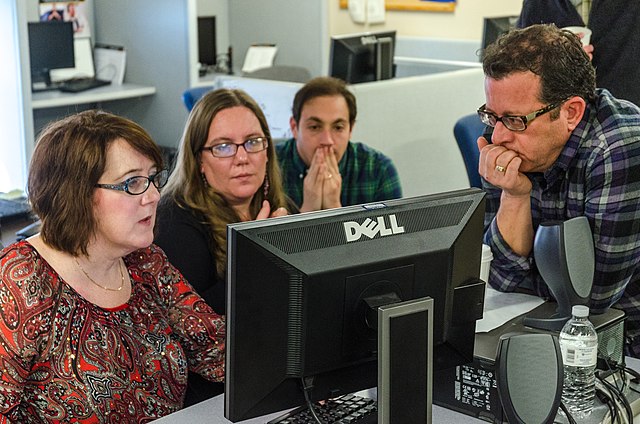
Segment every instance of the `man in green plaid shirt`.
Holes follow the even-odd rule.
[[[298,91],[294,99],[290,124],[294,138],[276,145],[277,155],[283,175],[285,190],[302,212],[401,198],[402,194],[398,173],[391,160],[379,151],[360,143],[350,141],[351,135],[357,112],[355,96],[348,89],[343,81],[330,77],[319,77],[311,80]]]

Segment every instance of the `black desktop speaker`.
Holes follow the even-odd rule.
[[[557,337],[550,334],[521,333],[523,334],[506,334],[501,337],[498,347],[496,359],[496,375],[498,394],[508,422],[512,424],[524,423],[528,424],[553,423],[561,400],[563,380],[563,369],[561,353]]]
[[[582,216],[561,222],[555,221],[542,223],[537,230],[534,241],[534,257],[538,270],[557,302],[557,312],[550,318],[540,318],[524,317],[524,325],[531,327],[552,331],[560,331],[566,322],[571,316],[572,305],[587,305],[589,300],[593,281],[595,266],[595,258],[592,232],[586,217]]]

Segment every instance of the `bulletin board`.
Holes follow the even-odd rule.
[[[455,9],[456,0],[385,0],[385,5],[387,10],[421,11],[448,12],[453,12]],[[340,8],[348,8],[348,0],[340,0]]]

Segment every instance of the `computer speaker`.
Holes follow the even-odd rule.
[[[535,235],[533,248],[535,262],[539,272],[557,302],[557,309],[555,314],[548,318],[538,318],[524,317],[524,325],[551,331],[560,331],[566,322],[571,316],[572,305],[587,305],[589,300],[594,277],[595,263],[594,245],[591,229],[586,217],[582,216],[563,221],[554,221],[541,223]]]
[[[512,424],[523,423],[529,424],[546,423],[553,423],[561,400],[563,380],[563,369],[561,353],[557,337],[550,334],[521,333],[523,334],[506,334],[501,337],[498,347],[496,359],[496,374],[498,394],[508,422]]]

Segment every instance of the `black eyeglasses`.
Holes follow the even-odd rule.
[[[139,195],[146,192],[151,182],[159,190],[167,184],[169,172],[165,169],[147,177],[143,176],[135,176],[127,179],[123,182],[119,184],[96,184],[95,187],[126,192],[131,195]]]
[[[500,117],[493,113],[485,110],[486,104],[481,106],[477,111],[480,118],[483,123],[491,127],[495,127],[498,121],[502,122],[506,128],[512,131],[520,132],[524,131],[531,122],[538,117],[558,107],[568,99],[566,99],[559,102],[552,104],[523,116],[507,115]]]
[[[232,143],[222,143],[207,147],[203,147],[201,151],[209,151],[214,157],[223,158],[235,156],[239,146],[243,146],[247,153],[257,153],[264,150],[268,147],[268,140],[264,137],[257,137],[248,139],[243,143],[238,144]]]

